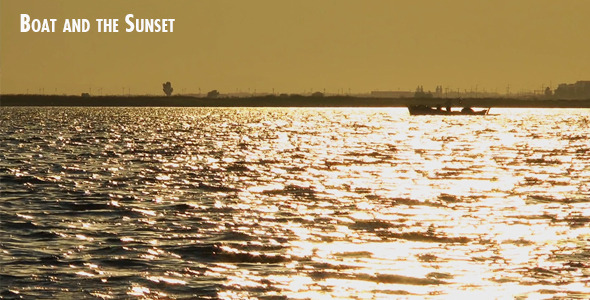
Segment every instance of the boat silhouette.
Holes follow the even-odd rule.
[[[425,105],[409,105],[408,108],[410,115],[487,115],[490,109],[490,108],[485,109],[481,110],[474,110],[470,107],[464,107],[460,110],[454,110],[449,106],[443,109],[442,106],[433,107]]]

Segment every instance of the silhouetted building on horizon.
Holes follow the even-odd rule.
[[[414,96],[416,98],[432,98],[433,96],[433,95],[429,90],[428,93],[424,92],[424,90],[423,86],[418,86],[415,91]]]
[[[553,95],[558,98],[579,99],[590,99],[590,81],[578,81],[573,84],[569,84],[563,83],[558,86]]]
[[[442,98],[443,96],[443,89],[442,85],[437,85],[436,88],[434,96],[438,98]]]
[[[207,98],[217,98],[221,95],[219,91],[217,90],[213,90],[207,93]]]

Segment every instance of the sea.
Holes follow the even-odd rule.
[[[405,108],[322,108],[0,107],[0,299],[522,299],[590,299],[590,109],[491,109],[489,116],[410,116]]]

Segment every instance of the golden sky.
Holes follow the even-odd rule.
[[[300,93],[312,90],[335,92],[341,89],[355,93],[376,90],[414,90],[418,84],[433,92],[437,84],[452,89],[474,89],[504,92],[509,83],[512,91],[539,89],[550,84],[555,88],[558,83],[590,79],[590,1],[586,0],[370,0],[182,0],[168,1],[140,0],[106,1],[51,0],[1,0],[0,5],[0,60],[2,93],[38,93],[79,94],[83,92],[114,94],[129,91],[133,94],[162,94],[162,82],[171,81],[176,93],[206,92],[215,88],[223,92],[243,91]],[[174,33],[127,33],[124,18],[130,12],[137,18],[175,18]],[[20,33],[20,16],[23,12],[34,18],[57,18],[55,33]],[[64,18],[88,18],[91,22],[91,31],[84,33],[61,33]],[[95,18],[119,19],[119,33],[98,33]]]

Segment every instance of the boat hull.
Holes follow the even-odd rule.
[[[464,109],[460,111],[456,111],[422,106],[409,106],[408,108],[410,115],[487,115],[489,111],[489,107],[488,109],[473,111],[475,110],[466,110]]]

